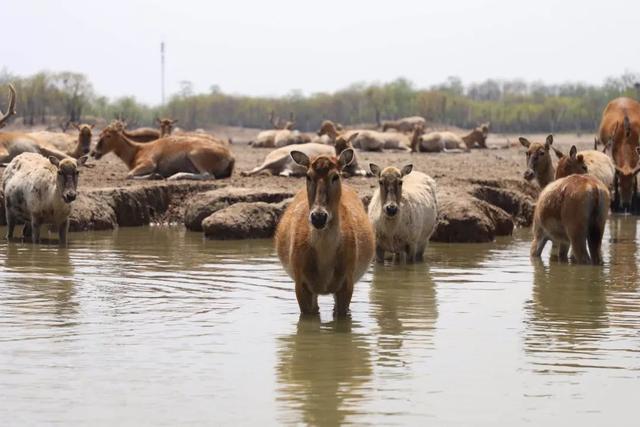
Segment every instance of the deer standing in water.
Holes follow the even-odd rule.
[[[295,289],[300,311],[304,314],[317,314],[319,310],[317,299],[320,294],[334,294],[334,315],[345,317],[348,313],[355,283],[363,276],[369,266],[374,254],[374,233],[361,200],[353,190],[342,184],[341,173],[355,158],[354,150],[350,148],[341,152],[338,158],[324,155],[311,159],[303,152],[293,150],[290,155],[296,163],[307,168],[306,188],[299,191],[285,212],[276,230],[275,243],[278,255],[285,270],[295,283]]]

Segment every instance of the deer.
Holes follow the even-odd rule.
[[[67,154],[47,144],[40,141],[27,133],[17,132],[6,132],[0,132],[0,165],[6,166],[12,159],[21,154],[26,152],[37,153],[46,157],[53,156],[60,160],[70,157]],[[9,119],[16,114],[16,92],[14,87],[10,83],[9,88],[9,101],[7,110],[4,114],[0,112],[0,129],[4,127]]]
[[[601,181],[591,176],[582,174],[574,174],[554,181],[545,187],[540,194],[534,211],[533,230],[533,238],[530,250],[530,256],[534,259],[540,257],[546,243],[550,240],[558,247],[558,256],[560,261],[567,261],[568,252],[570,247],[575,262],[582,264],[598,264],[602,263],[601,244],[609,210],[610,198],[609,191]]]
[[[46,158],[36,153],[25,152],[19,155],[12,160],[3,174],[3,187],[7,225],[7,239],[12,240],[15,226],[19,224],[26,224],[23,233],[24,237],[31,236],[33,243],[39,243],[41,225],[51,224],[59,234],[59,244],[66,244],[69,224],[70,205],[76,198],[79,172],[77,167],[86,161],[86,156],[81,157],[77,160],[68,158],[61,160],[53,156]]]
[[[423,261],[423,255],[429,239],[436,227],[438,212],[436,190],[436,183],[431,177],[421,172],[413,171],[413,165],[409,164],[400,169],[393,167],[387,167],[383,169],[374,163],[370,163],[370,171],[379,179],[379,188],[375,190],[368,208],[368,214],[376,235],[376,262],[384,262],[385,252],[391,252],[400,259],[403,255],[407,263],[419,262]]]
[[[310,158],[322,155],[331,156],[339,156],[344,150],[353,148],[351,142],[357,135],[357,133],[351,134],[349,138],[340,137],[331,145],[316,143],[309,143],[301,145],[287,146],[276,149],[267,155],[263,163],[250,171],[245,171],[241,172],[241,176],[251,176],[265,171],[274,175],[278,175],[286,177],[295,176],[302,176],[306,174],[306,169],[294,162],[290,154],[294,151],[298,151],[302,152]],[[359,167],[356,157],[343,169],[342,173],[346,176],[367,176],[366,171]]]
[[[327,135],[329,144],[335,141],[338,136],[343,136],[348,138],[355,133],[359,134],[353,141],[354,147],[364,151],[381,151],[385,149],[405,151],[411,151],[410,146],[410,139],[407,135],[397,132],[381,132],[369,130],[339,130],[337,125],[329,120],[323,121],[320,129],[317,134],[321,138]]]
[[[450,153],[461,153],[470,151],[470,147],[463,138],[451,132],[435,132],[425,133],[424,127],[416,126],[411,137],[410,148],[412,152],[420,152],[435,153],[439,152]]]
[[[69,135],[64,133],[43,131],[27,133],[30,136],[36,138],[41,145],[52,147],[63,152],[70,157],[77,159],[89,153],[92,137],[92,131],[96,125],[92,124],[79,124],[71,122],[69,126],[75,128],[79,132],[77,136]],[[88,167],[90,165],[84,165]]]
[[[111,122],[110,126],[123,133],[126,137],[135,142],[143,143],[146,142],[154,141],[160,138],[161,134],[159,130],[147,127],[139,128],[132,130],[127,130],[127,122],[119,119]]]
[[[407,133],[411,133],[417,126],[426,127],[427,124],[425,118],[418,116],[410,116],[412,117],[407,117],[396,120],[390,120],[382,121],[379,125],[382,129],[383,133],[389,130],[394,130],[398,132]]]
[[[366,272],[373,258],[375,242],[374,234],[363,205],[356,192],[342,183],[341,173],[355,158],[354,150],[349,148],[342,151],[338,157],[323,155],[313,158],[300,151],[292,151],[290,155],[295,163],[306,169],[306,186],[297,193],[280,220],[275,235],[275,246],[283,268],[294,281],[296,296],[302,315],[315,315],[319,314],[318,295],[334,294],[334,316],[339,317],[347,316],[355,284]]]
[[[637,148],[640,144],[640,103],[630,98],[622,97],[613,100],[604,108],[599,130],[599,141],[610,141],[610,153],[615,165],[616,171],[614,186],[613,209],[627,211],[631,209],[637,210],[638,206],[637,174],[640,170],[640,158]],[[622,133],[618,128],[622,122]],[[605,150],[609,147],[605,143]]]
[[[163,137],[171,135],[173,131],[174,127],[174,126],[178,121],[177,119],[163,118],[156,118],[156,122],[157,122],[160,128],[160,137]]]
[[[572,174],[587,174],[593,176],[598,179],[611,191],[613,187],[615,172],[615,166],[609,156],[597,150],[589,150],[578,152],[577,148],[574,144],[570,149],[569,156],[565,156],[561,151],[553,147],[554,152],[558,158],[558,162],[555,171],[555,179],[563,178]]]
[[[101,133],[91,156],[97,160],[109,152],[113,152],[130,168],[126,179],[155,179],[166,178],[171,180],[184,179],[198,180],[227,178],[231,176],[234,168],[235,160],[228,147],[221,144],[213,144],[207,139],[185,136],[171,136],[145,143],[138,143],[130,139],[120,130],[114,127],[108,126]]]
[[[583,164],[587,169],[586,173],[599,179],[608,188],[613,187],[614,166],[610,159],[605,155],[595,150],[588,150],[578,153],[573,145],[569,157],[562,161],[566,156],[559,150],[552,146],[553,142],[553,135],[549,134],[543,144],[536,142],[530,142],[527,138],[521,137],[519,139],[520,143],[527,149],[526,155],[527,167],[523,175],[524,179],[528,181],[536,180],[541,189],[543,189],[557,178],[563,177],[571,173],[577,173]],[[550,154],[552,149],[563,165],[559,172],[554,166]]]

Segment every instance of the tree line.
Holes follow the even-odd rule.
[[[333,93],[319,93],[306,96],[297,91],[283,97],[257,97],[225,94],[215,85],[206,93],[195,93],[190,82],[182,82],[180,91],[171,97],[165,106],[152,107],[139,102],[133,96],[111,100],[96,93],[86,75],[70,72],[42,72],[26,77],[13,75],[5,70],[0,72],[0,84],[13,83],[17,91],[17,114],[26,125],[51,124],[58,122],[123,118],[132,126],[152,125],[156,117],[167,116],[179,120],[181,127],[188,129],[207,128],[213,125],[225,125],[264,128],[270,126],[269,117],[271,111],[282,117],[294,113],[297,128],[306,131],[317,130],[323,120],[330,119],[346,125],[362,124],[414,115],[424,116],[430,122],[466,128],[471,128],[482,122],[490,121],[494,132],[592,132],[597,128],[603,108],[611,99],[621,96],[638,97],[640,93],[640,75],[633,73],[608,78],[600,85],[578,83],[548,84],[518,80],[491,80],[465,85],[459,78],[451,77],[445,82],[426,88],[417,88],[409,81],[403,78],[384,84],[355,84]]]

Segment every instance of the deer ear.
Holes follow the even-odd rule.
[[[564,154],[559,150],[554,147],[552,147],[555,154],[558,159],[562,159],[564,156]]]
[[[338,161],[339,169],[341,170],[348,166],[354,161],[355,155],[354,150],[350,148],[343,150],[340,154]]]
[[[304,153],[300,151],[293,151],[289,154],[296,164],[297,164],[308,168],[310,164],[310,160],[308,156]]]
[[[351,143],[358,135],[360,133],[356,132],[352,134],[347,138],[347,142]]]
[[[48,160],[49,158],[50,163],[57,167],[59,167],[60,160],[57,157],[53,156],[49,156]]]
[[[547,136],[545,143],[545,149],[548,150],[550,150],[549,149],[553,143],[553,134],[552,136],[551,134]]]
[[[411,173],[413,166],[412,164],[407,164],[409,165],[405,165],[401,170],[401,176],[403,177]]]
[[[573,145],[570,150],[570,152],[569,154],[572,159],[575,159],[577,155],[577,149],[575,145]]]
[[[379,166],[374,163],[370,163],[369,167],[372,174],[375,176],[379,177],[381,173],[381,170]]]
[[[531,144],[526,138],[522,137],[520,137],[519,140],[521,144],[522,145],[526,148],[529,148]]]
[[[93,125],[92,123],[89,127],[92,131],[95,127],[95,122]]]
[[[83,156],[77,159],[77,162],[78,166],[83,166],[85,164],[88,159],[88,155],[83,155]]]

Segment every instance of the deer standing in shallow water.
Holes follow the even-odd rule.
[[[311,159],[301,151],[292,151],[291,156],[296,163],[307,168],[307,178],[306,189],[299,191],[285,212],[276,230],[275,243],[278,255],[285,270],[294,281],[296,294],[300,309],[303,314],[317,314],[319,310],[317,299],[320,294],[333,294],[335,299],[334,314],[338,316],[347,316],[355,283],[364,275],[373,257],[374,251],[374,234],[361,200],[353,190],[342,184],[340,172],[352,162],[355,156],[353,149],[346,149],[337,157],[321,156]]]
[[[558,256],[561,261],[566,261],[570,246],[576,263],[586,264],[590,263],[597,264],[602,263],[601,244],[609,209],[610,200],[609,191],[601,181],[591,176],[574,174],[557,180],[546,186],[539,196],[534,213],[533,236],[530,252],[531,257],[539,259],[547,241],[551,240],[558,248]],[[587,244],[589,249],[587,253]]]

